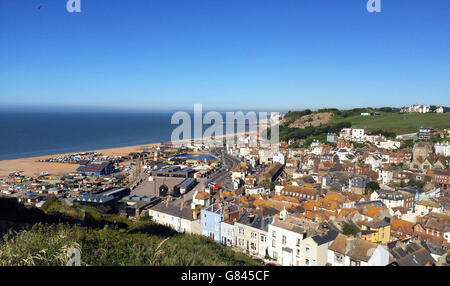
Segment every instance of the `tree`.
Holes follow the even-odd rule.
[[[426,182],[419,180],[418,180],[413,179],[408,182],[408,186],[413,186],[417,187],[422,188],[426,185]]]
[[[355,225],[351,223],[344,222],[342,229],[342,233],[345,235],[351,235],[355,236],[360,232],[359,228]]]
[[[374,181],[369,182],[366,186],[365,191],[365,195],[369,194],[370,195],[373,191],[381,189],[380,188],[379,183]]]

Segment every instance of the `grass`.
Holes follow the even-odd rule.
[[[354,115],[346,117],[336,117],[329,122],[329,124],[333,124],[341,122],[350,122],[354,128],[363,128],[369,131],[382,130],[393,132],[398,135],[417,132],[420,127],[431,127],[437,129],[450,128],[450,113],[439,114],[433,113],[422,114],[416,113],[412,113],[404,115],[398,113],[380,112],[380,115],[376,116],[368,116]]]
[[[206,265],[215,266],[258,265],[254,260],[244,255],[233,251],[219,244],[208,238],[199,235],[181,234],[165,226],[149,221],[132,221],[116,215],[108,215],[98,212],[95,208],[75,205],[69,207],[65,202],[54,199],[48,200],[40,210],[33,208],[26,208],[14,201],[0,198],[0,205],[9,212],[0,212],[0,220],[14,221],[19,227],[9,230],[0,241],[0,266],[22,265],[27,266],[65,266],[68,260],[67,251],[71,248],[78,248],[81,253],[81,265],[111,265],[118,266],[122,265],[155,266],[197,266]]]
[[[68,260],[67,253],[70,248],[80,249],[81,257],[80,261],[82,266],[201,266],[205,265],[222,266],[257,265],[255,261],[244,255],[233,251],[224,247],[205,237],[194,235],[178,234],[172,237],[163,237],[155,235],[150,236],[144,233],[136,233],[122,232],[115,229],[106,228],[102,229],[92,229],[79,226],[71,226],[64,224],[51,225],[35,224],[31,229],[5,235],[3,240],[0,244],[0,266],[65,266]]]
[[[334,112],[334,117],[328,122],[320,126],[303,128],[288,128],[289,123],[294,121],[304,115],[304,112],[290,112],[284,117],[287,117],[280,126],[280,138],[283,142],[289,139],[308,139],[310,142],[313,139],[319,139],[325,142],[325,137],[328,132],[338,133],[343,127],[364,128],[368,132],[380,132],[388,138],[403,134],[416,133],[420,127],[430,127],[439,130],[450,127],[450,113],[439,114],[433,113],[421,114],[417,113],[403,114],[390,112],[390,108],[370,109],[372,108],[359,108],[350,110],[325,109],[317,112]],[[379,112],[381,115],[373,116],[360,116],[361,112]],[[270,130],[267,131],[270,135]]]

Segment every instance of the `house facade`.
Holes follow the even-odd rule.
[[[294,218],[288,217],[287,212],[281,212],[279,217],[275,217],[273,223],[269,225],[268,231],[269,249],[268,254],[279,264],[283,266],[301,266],[301,253],[302,241],[305,237],[304,228],[296,222]]]
[[[368,241],[352,237],[348,237],[342,234],[339,234],[330,246],[328,252],[328,260],[327,265],[334,266],[385,266],[389,264],[389,251],[384,247],[375,243]]]
[[[305,239],[303,241],[301,249],[301,266],[325,266],[327,262],[328,258],[328,248],[337,236],[339,234],[335,231],[329,231],[328,233],[321,235],[312,236]]]
[[[221,223],[226,220],[235,220],[239,219],[239,215],[238,206],[234,204],[222,202],[220,203],[216,203],[205,209],[201,210],[201,234],[210,238],[220,243],[221,241]]]

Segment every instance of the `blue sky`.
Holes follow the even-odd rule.
[[[66,0],[0,0],[0,106],[85,107],[157,109],[192,109],[194,103],[202,103],[206,109],[296,109],[330,107],[346,108],[368,106],[400,106],[415,103],[425,104],[450,105],[450,0],[382,0],[382,13],[367,13],[365,0],[82,0],[82,12],[70,14],[65,10]]]

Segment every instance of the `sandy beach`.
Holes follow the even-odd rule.
[[[56,154],[41,156],[0,161],[0,177],[5,177],[14,172],[23,171],[22,175],[29,176],[39,176],[42,172],[46,172],[57,177],[66,173],[75,171],[79,166],[78,164],[62,163],[38,162],[41,160],[51,158],[62,157],[67,155],[71,155],[75,153],[90,152],[97,152],[109,156],[125,156],[132,152],[142,152],[146,146],[147,147],[158,146],[165,143],[153,143],[141,145],[131,146],[105,149],[89,150],[60,154]],[[221,135],[215,138],[222,138],[234,135]],[[186,142],[190,140],[180,140],[180,142]],[[243,135],[242,133],[238,133],[233,136],[239,135]],[[247,136],[250,132],[245,132]]]
[[[0,161],[0,177],[8,176],[11,172],[22,171],[24,176],[37,176],[43,172],[47,172],[51,175],[59,176],[69,172],[75,171],[80,166],[77,164],[45,162],[39,162],[39,160],[57,157],[62,157],[67,155],[71,155],[75,153],[90,152],[97,152],[108,156],[127,155],[132,152],[142,152],[144,147],[156,146],[160,143],[154,143],[156,144],[151,144],[135,146],[131,146],[115,148],[95,150],[90,150],[61,154],[56,154],[41,156]]]

